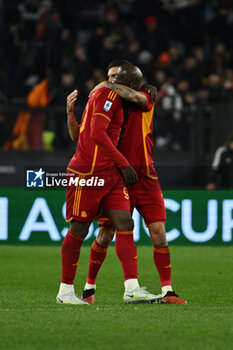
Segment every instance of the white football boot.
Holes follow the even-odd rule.
[[[125,292],[123,296],[123,298],[124,302],[128,304],[133,303],[159,303],[162,297],[162,295],[161,294],[155,295],[150,293],[146,291],[144,287],[137,287],[136,289],[131,292]]]
[[[80,299],[75,295],[74,286],[75,285],[70,285],[63,283],[60,284],[59,292],[56,298],[56,303],[61,304],[80,305],[88,305],[90,304]]]

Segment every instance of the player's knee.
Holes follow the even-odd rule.
[[[90,222],[81,222],[74,220],[73,220],[70,225],[70,230],[71,232],[79,237],[84,238],[87,236],[89,230]]]
[[[114,228],[101,226],[96,240],[97,240],[97,243],[104,247],[108,246],[111,242],[114,236],[115,230]]]
[[[151,238],[153,243],[157,245],[166,245],[167,243],[166,236],[165,227],[164,223],[160,222],[156,223],[153,223],[148,226]]]
[[[127,231],[135,229],[134,228],[134,222],[129,212],[127,212],[120,216],[119,217],[117,221],[116,228],[118,230],[127,230]]]

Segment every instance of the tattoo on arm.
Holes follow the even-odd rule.
[[[126,86],[120,84],[108,82],[107,85],[107,87],[111,89],[117,93],[121,98],[125,99],[130,102],[142,105],[145,105],[147,101],[146,96],[143,94],[137,91]]]

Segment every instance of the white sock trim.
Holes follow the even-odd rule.
[[[93,288],[96,289],[96,284],[92,284],[86,283],[84,289],[84,290],[93,289]]]
[[[59,293],[57,294],[62,295],[64,295],[72,293],[74,293],[74,285],[72,284],[68,284],[62,283],[60,284]]]
[[[127,279],[129,280],[125,280],[124,283],[125,288],[125,292],[131,292],[135,290],[135,289],[139,287],[138,279]]]
[[[164,297],[167,293],[169,291],[173,291],[172,286],[170,285],[166,285],[168,286],[163,286],[162,289],[162,297]]]

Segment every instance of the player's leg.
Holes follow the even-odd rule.
[[[165,230],[165,226],[164,222],[153,222],[148,225],[150,235],[153,245],[153,254],[154,262],[159,274],[162,290],[162,295],[165,295],[167,291],[172,291],[171,282],[171,270],[170,253],[169,248],[167,242]]]
[[[62,278],[59,290],[57,297],[57,303],[64,304],[84,304],[83,301],[76,297],[74,290],[74,279],[75,277],[79,259],[81,247],[85,237],[87,236],[89,228],[91,222],[79,222],[75,220],[71,222],[70,228],[67,233],[63,241],[61,250],[62,262]]]
[[[103,224],[100,228],[98,235],[96,239],[92,244],[90,252],[89,264],[87,280],[83,291],[82,300],[92,304],[94,303],[94,296],[96,288],[96,281],[98,273],[106,257],[108,247],[112,240],[114,236],[115,230],[113,226],[107,224],[111,222],[106,220],[106,227],[104,221]]]
[[[107,209],[103,212],[110,220],[114,226],[116,231],[115,247],[117,255],[122,265],[123,270],[126,289],[134,289],[139,286],[137,278],[138,271],[137,262],[137,250],[133,239],[133,235],[134,223],[132,218],[130,212],[126,210]]]
[[[75,220],[71,222],[70,227],[63,241],[61,252],[62,258],[62,282],[69,285],[73,285],[79,259],[81,247],[83,243],[84,239],[87,235],[91,222],[79,222]]]
[[[134,223],[128,210],[111,210],[105,209],[104,214],[109,220],[109,222],[113,225],[109,227],[101,227],[97,239],[93,243],[91,248],[89,264],[89,268],[87,282],[84,288],[83,296],[83,300],[92,303],[94,302],[94,294],[96,287],[96,278],[100,267],[106,256],[106,247],[110,244],[115,232],[114,226],[116,223],[116,240],[115,244],[117,256],[121,262],[124,274],[125,289],[130,292],[139,287],[137,276],[137,254],[136,247],[133,240],[133,231]],[[100,258],[98,265],[94,262]]]
[[[170,250],[166,240],[165,223],[163,222],[153,222],[148,225],[149,230],[151,239],[153,243],[153,254],[154,262],[159,274],[161,283],[162,291],[162,303],[186,304],[187,302],[176,295],[172,288],[171,281],[171,269]]]
[[[76,297],[74,291],[74,280],[78,264],[81,247],[85,237],[87,236],[90,224],[98,212],[99,204],[103,196],[102,191],[92,189],[92,197],[90,201],[90,190],[73,182],[70,186],[67,187],[66,200],[66,220],[71,222],[69,231],[64,239],[61,250],[62,258],[62,278],[59,292],[56,300],[61,303],[79,304],[84,302]],[[78,175],[71,174],[74,178]]]
[[[162,296],[164,297],[167,295],[175,294],[172,289],[171,282],[171,270],[170,251],[167,242],[165,229],[166,211],[163,197],[160,185],[158,180],[154,180],[146,177],[141,177],[133,190],[129,189],[130,197],[134,199],[135,205],[148,227],[153,245],[153,252],[154,262],[159,274],[162,290]],[[175,303],[185,303],[184,300],[177,298]]]
[[[154,262],[159,274],[162,290],[162,296],[164,296],[168,291],[172,291],[171,280],[171,270],[170,251],[167,242],[165,230],[165,226],[164,222],[153,222],[148,225],[150,235],[153,245],[153,254]]]
[[[133,237],[133,232],[134,224],[133,220],[129,211],[128,210],[104,209],[104,214],[110,219],[116,230],[116,234],[115,247],[117,255],[121,263],[124,275],[124,281],[125,291],[123,299],[126,303],[151,302],[158,301],[159,299],[156,295],[149,293],[144,289],[139,287],[138,278],[137,251]]]

